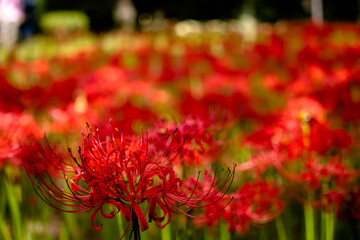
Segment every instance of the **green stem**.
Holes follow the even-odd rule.
[[[323,209],[321,212],[321,237],[322,240],[326,240],[326,227],[327,229],[326,219],[325,215],[326,213]]]
[[[59,240],[69,240],[69,238],[67,226],[64,225],[66,224],[61,224],[60,233]]]
[[[3,220],[2,216],[0,216],[0,231],[1,233],[4,238],[4,240],[9,240],[13,239],[11,238],[11,234],[7,226],[6,227],[6,223]]]
[[[124,229],[122,216],[119,212],[119,214],[116,214],[116,216],[117,226],[119,231],[119,235],[121,236],[123,235],[125,230]]]
[[[281,240],[287,240],[287,236],[284,224],[284,222],[281,216],[280,216],[275,219],[275,222],[278,235],[278,239]]]
[[[260,232],[259,239],[262,240],[266,240],[270,239],[269,236],[268,230],[265,228],[260,228]]]
[[[215,236],[214,238],[214,233],[212,229],[204,227],[203,230],[203,239],[206,240],[214,240]]]
[[[4,188],[2,187],[1,187],[0,192],[0,217],[2,216],[5,211],[6,203],[6,192]],[[3,186],[4,186],[5,182],[5,177],[3,176],[3,172],[0,172],[0,186]]]
[[[11,234],[6,224],[5,219],[5,215],[6,201],[6,192],[4,188],[2,187],[0,189],[0,231],[5,240],[11,240]],[[0,186],[2,186],[5,184],[5,179],[4,174],[1,170],[0,175]]]
[[[23,228],[20,211],[19,204],[18,200],[16,196],[16,192],[14,188],[14,185],[12,184],[6,179],[5,182],[5,187],[11,214],[13,230],[14,234],[14,239],[18,240],[22,239],[23,235]]]
[[[142,240],[148,240],[149,238],[148,232],[150,231],[146,231],[142,232],[140,230],[140,235]]]
[[[64,238],[68,239],[72,237],[72,236],[75,237],[75,230],[72,228],[77,225],[76,224],[74,217],[68,213],[63,213],[63,220],[64,220],[61,227],[61,234],[65,235],[64,236]]]
[[[226,222],[222,221],[220,221],[220,240],[226,240],[231,239],[231,236],[229,231],[228,231]]]
[[[325,228],[325,240],[333,240],[334,235],[335,219],[334,211],[333,210],[329,212],[324,212]]]
[[[305,224],[306,240],[315,240],[315,229],[314,214],[314,210],[312,205],[308,204],[304,204],[304,212]]]
[[[171,227],[169,223],[165,228],[161,230],[161,239],[164,240],[169,240],[173,239],[171,237]]]

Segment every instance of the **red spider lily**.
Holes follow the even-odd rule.
[[[49,119],[53,120],[45,125],[44,123],[44,128],[49,132],[55,133],[64,134],[74,133],[81,129],[80,122],[81,120],[90,119],[95,122],[99,118],[95,112],[92,108],[89,108],[88,104],[85,97],[80,95],[76,99],[73,103],[68,104],[65,108],[52,108],[48,110]]]
[[[211,119],[204,120],[200,118],[195,118],[188,116],[183,121],[178,124],[174,122],[167,122],[163,121],[156,123],[155,127],[150,136],[153,141],[163,141],[163,138],[171,134],[172,138],[171,144],[173,148],[182,148],[179,158],[180,162],[186,165],[195,165],[203,162],[207,160],[211,162],[217,155],[220,148],[220,141],[215,142],[212,129],[215,127]],[[176,134],[172,134],[170,133],[176,132]],[[184,141],[187,143],[184,146]]]
[[[335,71],[332,74],[331,78],[334,79],[333,84],[329,84],[323,88],[313,94],[317,99],[323,103],[325,107],[336,113],[335,116],[340,117],[344,123],[351,122],[356,122],[360,119],[360,115],[359,111],[354,111],[354,109],[358,109],[360,105],[359,96],[360,83],[359,79],[359,70],[352,70],[352,73],[346,73],[343,75],[351,75],[349,76],[345,76],[345,80],[341,81],[342,78],[340,74]]]
[[[284,208],[284,204],[280,199],[280,188],[275,184],[268,182],[256,182],[252,183],[247,183],[240,188],[237,192],[233,194],[233,200],[226,209],[225,213],[222,214],[229,224],[230,231],[235,231],[243,233],[248,231],[250,223],[262,223],[269,222],[280,214]]]
[[[345,163],[341,156],[335,156],[326,161],[310,156],[309,159],[297,163],[298,168],[300,163],[302,167],[301,171],[291,167],[291,166],[279,168],[279,172],[293,183],[295,183],[301,189],[305,190],[306,196],[302,196],[301,190],[295,193],[295,197],[299,200],[327,210],[333,209],[338,210],[341,208],[342,200],[347,193],[348,189],[352,188],[352,186],[356,184],[357,179],[359,175],[359,171],[353,169],[351,165]],[[313,199],[307,199],[308,195],[313,196]]]
[[[23,92],[13,86],[7,81],[4,70],[0,69],[0,109],[2,109],[2,111],[21,111],[25,108],[24,107],[19,97]]]
[[[265,44],[260,44],[256,45],[255,50],[263,59],[265,55],[267,58],[283,59],[285,54],[285,50],[284,46],[285,44],[284,39],[281,39],[280,36],[278,36],[274,34],[273,33],[270,37],[270,41],[269,41]]]
[[[264,150],[251,156],[249,160],[239,165],[238,169],[242,170],[243,171],[251,170],[255,170],[254,175],[255,178],[259,177],[268,169],[272,167],[276,169],[281,168],[285,162],[289,160],[288,159],[285,155],[273,150],[269,151]]]
[[[2,96],[0,100],[0,106],[4,105],[3,109],[8,109],[12,111],[16,110],[33,109],[40,110],[52,106],[63,106],[72,101],[75,89],[77,88],[77,79],[76,75],[62,78],[55,78],[48,73],[50,62],[43,60],[39,60],[29,63],[13,63],[14,66],[10,66],[7,70],[7,74],[6,79],[2,79],[2,75],[0,78],[1,85],[0,90]],[[11,106],[6,106],[9,102]],[[2,101],[7,101],[3,103]]]
[[[287,104],[287,105],[282,114],[283,118],[284,118],[288,120],[295,120],[299,121],[300,120],[315,119],[319,121],[319,122],[323,122],[325,119],[326,110],[325,109],[319,102],[312,98],[308,97],[300,97],[302,98],[297,98],[290,100]]]
[[[21,153],[21,142],[25,139],[27,135],[32,135],[36,138],[40,138],[42,135],[41,130],[31,115],[26,114],[8,113],[4,113],[0,112],[0,167],[7,162],[12,165],[17,166],[22,164],[20,155]]]
[[[125,72],[120,68],[106,65],[94,71],[93,71],[84,76],[84,80],[82,88],[87,96],[89,102],[94,102],[98,99],[104,99],[110,102],[114,102],[114,96],[119,93],[119,88],[114,86],[121,86],[121,95],[128,94],[129,88],[127,84],[129,78]]]
[[[75,157],[70,150],[70,157],[66,158],[61,155],[55,154],[48,145],[44,146],[37,144],[36,154],[30,156],[33,157],[32,166],[27,166],[27,171],[39,196],[52,207],[65,212],[82,212],[92,210],[91,223],[94,230],[100,230],[101,226],[94,225],[94,219],[99,211],[104,218],[113,218],[115,214],[121,212],[130,225],[132,222],[132,230],[135,235],[135,240],[139,235],[139,228],[144,232],[148,227],[149,222],[154,221],[158,227],[163,228],[169,223],[173,212],[177,212],[190,216],[189,211],[195,208],[202,208],[220,200],[224,195],[219,192],[226,192],[229,188],[234,176],[234,171],[228,170],[221,178],[215,175],[212,182],[202,183],[199,177],[190,180],[192,184],[190,185],[176,175],[172,163],[178,156],[181,150],[181,146],[174,147],[169,139],[173,139],[169,135],[163,138],[163,141],[154,141],[150,138],[138,138],[130,136],[125,137],[115,129],[111,136],[107,136],[104,140],[100,134],[88,127],[88,133],[83,135],[84,146],[78,150],[79,158]],[[62,169],[60,173],[47,172],[43,167],[49,161],[54,161]],[[65,189],[56,182],[54,177],[59,177],[62,173],[69,190]],[[111,205],[118,210],[105,213],[104,209],[105,205]],[[147,203],[147,209],[144,213],[141,207],[142,203]],[[148,216],[148,221],[145,218],[146,212]],[[197,191],[200,187],[204,191]],[[61,203],[64,207],[57,205]]]
[[[348,189],[338,190],[334,190],[329,192],[325,195],[324,204],[325,210],[335,210],[338,218],[342,220],[346,220],[351,228],[353,239],[358,239],[358,232],[356,228],[360,218],[360,194],[359,187],[357,184]]]
[[[20,157],[26,170],[28,174],[33,175],[37,177],[39,176],[43,176],[48,174],[52,176],[61,177],[65,176],[62,172],[66,170],[62,167],[67,163],[64,162],[66,158],[60,154],[55,154],[56,150],[56,147],[51,147],[45,136],[45,142],[46,146],[44,148],[41,142],[36,139],[33,135],[28,136],[28,141],[20,146],[21,152]]]
[[[184,92],[184,98],[181,102],[180,111],[185,115],[193,115],[198,116],[204,118],[210,115],[215,115],[221,117],[219,121],[231,122],[236,120],[240,117],[250,118],[258,116],[257,114],[250,105],[250,100],[240,93],[236,92],[228,96],[221,93],[210,93],[205,95],[200,98],[196,98],[192,96],[189,92]],[[237,104],[241,102],[241,105]]]
[[[293,184],[295,183],[301,189],[305,190],[306,198],[300,194],[296,193],[295,197],[302,201],[326,208],[336,205],[336,201],[330,197],[335,195],[330,192],[342,192],[352,185],[358,174],[349,164],[345,164],[340,154],[344,150],[348,150],[351,145],[352,141],[351,137],[343,129],[330,129],[329,124],[325,118],[325,109],[316,101],[310,98],[299,98],[289,102],[287,107],[278,116],[278,121],[266,127],[247,138],[246,142],[257,147],[260,151],[254,154],[250,160],[240,165],[240,170],[246,170],[255,169],[258,177],[272,166],[275,169]],[[310,195],[316,198],[311,200],[305,199]]]
[[[310,128],[310,132],[309,137],[310,143],[308,149],[310,151],[314,151],[324,155],[334,149],[340,150],[349,148],[352,141],[351,137],[347,133],[344,129],[336,129],[334,130],[329,128],[326,124],[322,124],[314,120],[309,121]]]
[[[321,163],[319,159],[310,157],[307,161],[304,162],[304,169],[300,173],[296,174],[296,172],[292,171],[291,175],[291,179],[297,182],[306,183],[308,184],[308,186],[314,189],[323,187],[320,184],[329,183],[330,181],[334,181],[334,187],[346,187],[347,183],[349,183],[349,180],[357,175],[355,171],[348,165],[344,163],[341,157],[333,157],[326,163]],[[290,175],[286,174],[289,177]]]
[[[147,123],[153,123],[156,118],[155,114],[149,109],[146,106],[140,107],[134,105],[130,102],[126,102],[121,106],[120,106],[113,108],[109,111],[111,116],[117,116],[116,118],[112,118],[114,124],[121,126],[125,129],[134,130],[136,124],[144,126]]]
[[[222,192],[218,192],[218,193],[213,195],[211,198],[207,199],[207,206],[204,213],[205,217],[196,219],[195,223],[200,226],[205,224],[210,227],[213,228],[218,225],[220,218],[226,216],[226,211],[222,211],[230,204],[234,197],[229,195]],[[204,176],[202,183],[206,183],[202,186],[196,187],[196,192],[203,193],[208,192],[208,189],[203,186],[211,186],[214,179],[213,173],[211,170],[207,169]],[[188,182],[190,190],[195,185],[199,185],[196,183],[198,179],[193,178]]]
[[[269,123],[272,125],[266,125],[263,129],[258,132],[256,132],[248,137],[248,142],[253,143],[256,145],[266,145],[266,143],[273,145],[277,145],[286,144],[291,141],[297,138],[300,133],[301,135],[303,130],[301,124],[310,121],[312,118],[321,123],[325,122],[325,118],[326,112],[322,105],[314,99],[307,97],[303,97],[290,100],[284,110],[283,110],[274,117],[276,118]]]
[[[351,145],[351,137],[342,129],[330,129],[328,122],[325,119],[325,109],[316,101],[310,98],[299,98],[289,102],[287,107],[278,115],[276,122],[269,126],[266,126],[262,129],[252,134],[245,139],[245,142],[250,145],[255,146],[261,149],[268,149],[279,152],[286,152],[291,159],[295,159],[301,156],[306,151],[311,152],[313,151],[325,155],[331,150],[335,149],[339,150],[346,149]]]

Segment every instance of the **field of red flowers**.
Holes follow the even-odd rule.
[[[340,23],[325,24],[320,27],[304,21],[259,26],[256,41],[249,41],[237,32],[231,30],[215,31],[208,30],[179,37],[172,31],[131,33],[116,31],[98,36],[88,33],[76,34],[70,38],[57,38],[49,36],[37,36],[20,44],[10,53],[2,54],[0,67],[0,239],[144,239],[304,239],[308,240],[359,239],[360,225],[360,25]]]

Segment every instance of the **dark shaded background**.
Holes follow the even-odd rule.
[[[166,18],[171,18],[179,20],[190,19],[202,20],[215,19],[230,19],[238,17],[243,10],[244,6],[248,6],[259,20],[259,21],[272,22],[285,19],[294,20],[301,20],[310,18],[310,14],[302,0],[247,0],[245,5],[245,0],[183,0],[179,1],[169,0],[132,0],[135,6],[139,15],[143,13],[152,13],[158,10],[162,11]],[[55,10],[78,10],[83,11],[89,16],[91,24],[91,30],[99,32],[109,30],[115,26],[112,13],[117,0],[60,0],[56,1],[50,0],[39,0],[41,6],[38,6],[40,13]],[[323,0],[324,8],[324,16],[327,21],[355,21],[359,19],[359,14],[360,0]]]

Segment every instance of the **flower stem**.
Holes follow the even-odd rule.
[[[260,228],[259,231],[260,229],[259,239],[262,240],[266,240],[270,239],[269,236],[268,230],[265,228]]]
[[[211,233],[210,229],[206,228],[203,228],[203,238],[206,240],[213,240],[214,238],[212,234]]]
[[[150,232],[146,231],[142,232],[140,230],[140,235],[142,239],[143,240],[148,240],[149,239],[149,235],[147,234]]]
[[[132,224],[132,232],[134,235],[134,240],[141,240],[140,232],[140,228],[138,218],[134,210],[132,210],[132,216],[131,220]]]
[[[326,229],[327,228],[326,224],[327,226],[326,221],[326,217],[325,215],[326,213],[323,209],[321,212],[321,230],[320,228],[321,234],[321,239],[324,240],[326,239]]]
[[[328,212],[324,211],[321,212],[321,221],[322,225],[321,230],[321,236],[323,240],[333,240],[334,235],[335,219],[335,215],[333,210],[332,210]]]
[[[10,240],[12,239],[11,236],[9,229],[8,229],[6,224],[0,215],[0,230],[1,234],[0,236],[2,235],[4,238],[4,240]]]
[[[169,240],[173,239],[171,237],[171,227],[169,223],[165,228],[161,230],[161,239],[164,240]]]
[[[329,213],[326,213],[326,224],[327,222],[326,229],[326,240],[333,240],[334,234],[335,220],[334,211],[330,211]]]
[[[275,220],[276,227],[278,235],[278,239],[281,240],[287,240],[287,236],[284,224],[284,222],[281,216],[278,216]]]
[[[60,229],[60,231],[59,240],[69,240],[69,236],[67,226],[64,226],[67,224],[62,223]]]
[[[222,219],[220,222],[220,239],[223,240],[231,239],[231,236],[227,228],[227,226],[226,221],[225,223]]]
[[[315,229],[314,214],[314,210],[312,205],[308,204],[304,204],[304,212],[305,224],[306,240],[315,240]]]
[[[119,231],[119,235],[122,236],[124,234],[124,230],[122,217],[121,214],[116,214],[116,216],[117,226]]]
[[[16,194],[16,190],[14,185],[10,183],[6,178],[5,180],[5,187],[8,199],[8,203],[10,208],[11,215],[13,228],[14,232],[14,239],[18,240],[23,238],[23,228],[20,211],[19,204]]]
[[[0,189],[0,217],[2,216],[5,211],[6,205],[6,193],[4,188],[2,187]],[[5,184],[5,179],[4,174],[1,170],[0,175],[0,186],[2,186]]]
[[[2,236],[3,236],[5,240],[10,240],[11,238],[11,234],[5,222],[5,217],[3,213],[5,213],[6,201],[6,193],[4,188],[2,187],[0,189],[0,232]],[[5,180],[4,173],[2,172],[0,172],[0,186],[3,186],[5,184]]]

